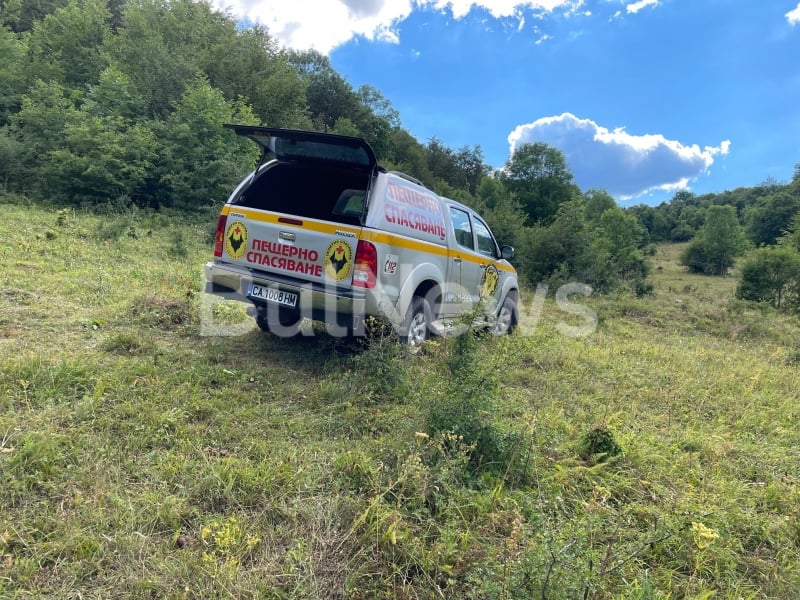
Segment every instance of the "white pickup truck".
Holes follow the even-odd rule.
[[[459,324],[459,315],[474,314],[496,334],[508,333],[517,325],[519,290],[515,268],[508,262],[513,256],[513,247],[498,245],[485,221],[466,205],[436,195],[412,177],[379,167],[373,149],[361,138],[321,133],[250,126],[227,125],[237,133],[261,144],[264,153],[255,170],[238,185],[223,207],[217,224],[213,261],[204,265],[208,292],[252,302],[257,323],[264,330],[282,336],[296,335],[303,317],[324,322],[329,333],[336,335],[361,334],[366,316],[386,317],[395,325],[404,343],[419,345],[432,334],[444,334]]]

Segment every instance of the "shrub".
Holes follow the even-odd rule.
[[[742,229],[738,222],[735,209],[731,206],[711,206],[708,211],[705,224],[680,257],[680,264],[687,266],[691,272],[723,276],[733,266],[735,258],[743,253],[748,245]]]
[[[478,346],[478,338],[472,330],[449,340],[446,364],[448,372],[446,376],[448,384],[438,391],[431,400],[427,416],[427,428],[432,438],[445,434],[452,434],[459,444],[469,448],[469,464],[472,469],[486,468],[491,471],[496,471],[508,461],[507,438],[501,433],[493,419],[495,398],[498,390],[495,365],[482,362]]]
[[[582,437],[579,448],[579,455],[581,459],[588,463],[593,463],[604,462],[610,458],[618,455],[622,453],[622,449],[616,441],[612,433],[604,426],[598,426],[589,431]]]
[[[787,245],[778,247],[763,247],[754,251],[742,267],[740,281],[736,292],[737,298],[761,302],[767,302],[778,309],[787,307],[798,308],[800,297],[800,253]]]
[[[360,385],[361,391],[361,403],[371,403],[377,401],[390,401],[399,402],[407,397],[409,389],[408,376],[405,363],[406,355],[406,348],[402,346],[391,328],[379,332],[373,337],[358,341],[367,344],[366,348],[352,358],[355,376]]]

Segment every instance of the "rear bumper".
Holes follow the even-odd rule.
[[[362,326],[366,307],[366,292],[358,289],[344,288],[299,280],[288,276],[251,270],[233,265],[209,262],[204,265],[205,281],[205,292],[229,299],[251,302],[261,306],[261,301],[248,297],[248,291],[253,283],[259,285],[296,293],[299,297],[298,306],[294,312],[298,312],[304,317],[330,324],[336,324],[357,330]],[[293,309],[280,308],[284,311]]]

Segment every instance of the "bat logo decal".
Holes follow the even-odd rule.
[[[486,299],[494,295],[495,291],[496,291],[499,279],[499,273],[496,266],[489,264],[484,271],[481,282],[480,297],[482,299]]]
[[[225,247],[226,251],[232,258],[237,259],[242,257],[245,253],[247,246],[247,238],[248,234],[245,225],[241,222],[235,221],[228,226],[225,235]]]
[[[328,246],[325,255],[325,270],[328,277],[337,281],[341,281],[347,278],[350,273],[352,266],[352,248],[347,242],[336,240]]]

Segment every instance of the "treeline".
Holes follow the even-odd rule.
[[[800,313],[800,164],[796,164],[791,182],[785,184],[769,181],[757,186],[714,194],[695,195],[685,191],[677,192],[671,201],[655,206],[640,205],[628,209],[646,230],[649,241],[689,242],[680,260],[690,271],[717,276],[726,275],[739,258],[739,283],[736,294],[741,299],[768,303],[779,309]]]
[[[625,286],[642,295],[650,290],[645,249],[651,241],[691,239],[705,228],[710,205],[734,205],[740,225],[772,244],[786,223],[773,224],[778,204],[794,215],[797,187],[776,185],[698,198],[684,191],[660,207],[636,207],[623,211],[604,190],[579,190],[561,152],[542,143],[521,145],[500,171],[491,173],[479,146],[451,149],[435,137],[422,144],[402,127],[400,115],[380,91],[366,84],[354,89],[319,53],[282,50],[264,27],[239,25],[232,17],[190,0],[0,0],[0,193],[61,205],[129,207],[196,211],[218,206],[257,160],[257,147],[221,127],[224,122],[317,130],[364,137],[373,147],[382,165],[412,174],[436,192],[474,206],[485,214],[498,239],[517,248],[516,266],[530,283],[555,287],[569,281],[583,281],[601,293]]]
[[[383,163],[410,172],[433,186],[463,188],[474,192],[486,171],[479,147],[451,150],[435,139],[423,145],[401,127],[398,113],[377,89],[366,85],[354,90],[319,53],[283,51],[263,27],[242,28],[229,16],[213,10],[209,4],[183,0],[145,0],[130,2],[98,0],[0,0],[0,186],[7,191],[73,204],[93,204],[119,200],[143,207],[190,209],[221,202],[233,186],[255,163],[255,145],[221,129],[224,122],[319,130],[366,137]]]
[[[672,199],[657,206],[639,205],[628,208],[647,230],[650,241],[655,242],[669,241],[682,242],[692,240],[703,228],[709,208],[713,206],[731,206],[735,211],[736,218],[750,242],[755,246],[772,245],[787,231],[794,217],[800,210],[800,163],[795,168],[792,181],[786,185],[770,180],[756,186],[739,188],[731,191],[698,195],[684,190],[675,193]]]

